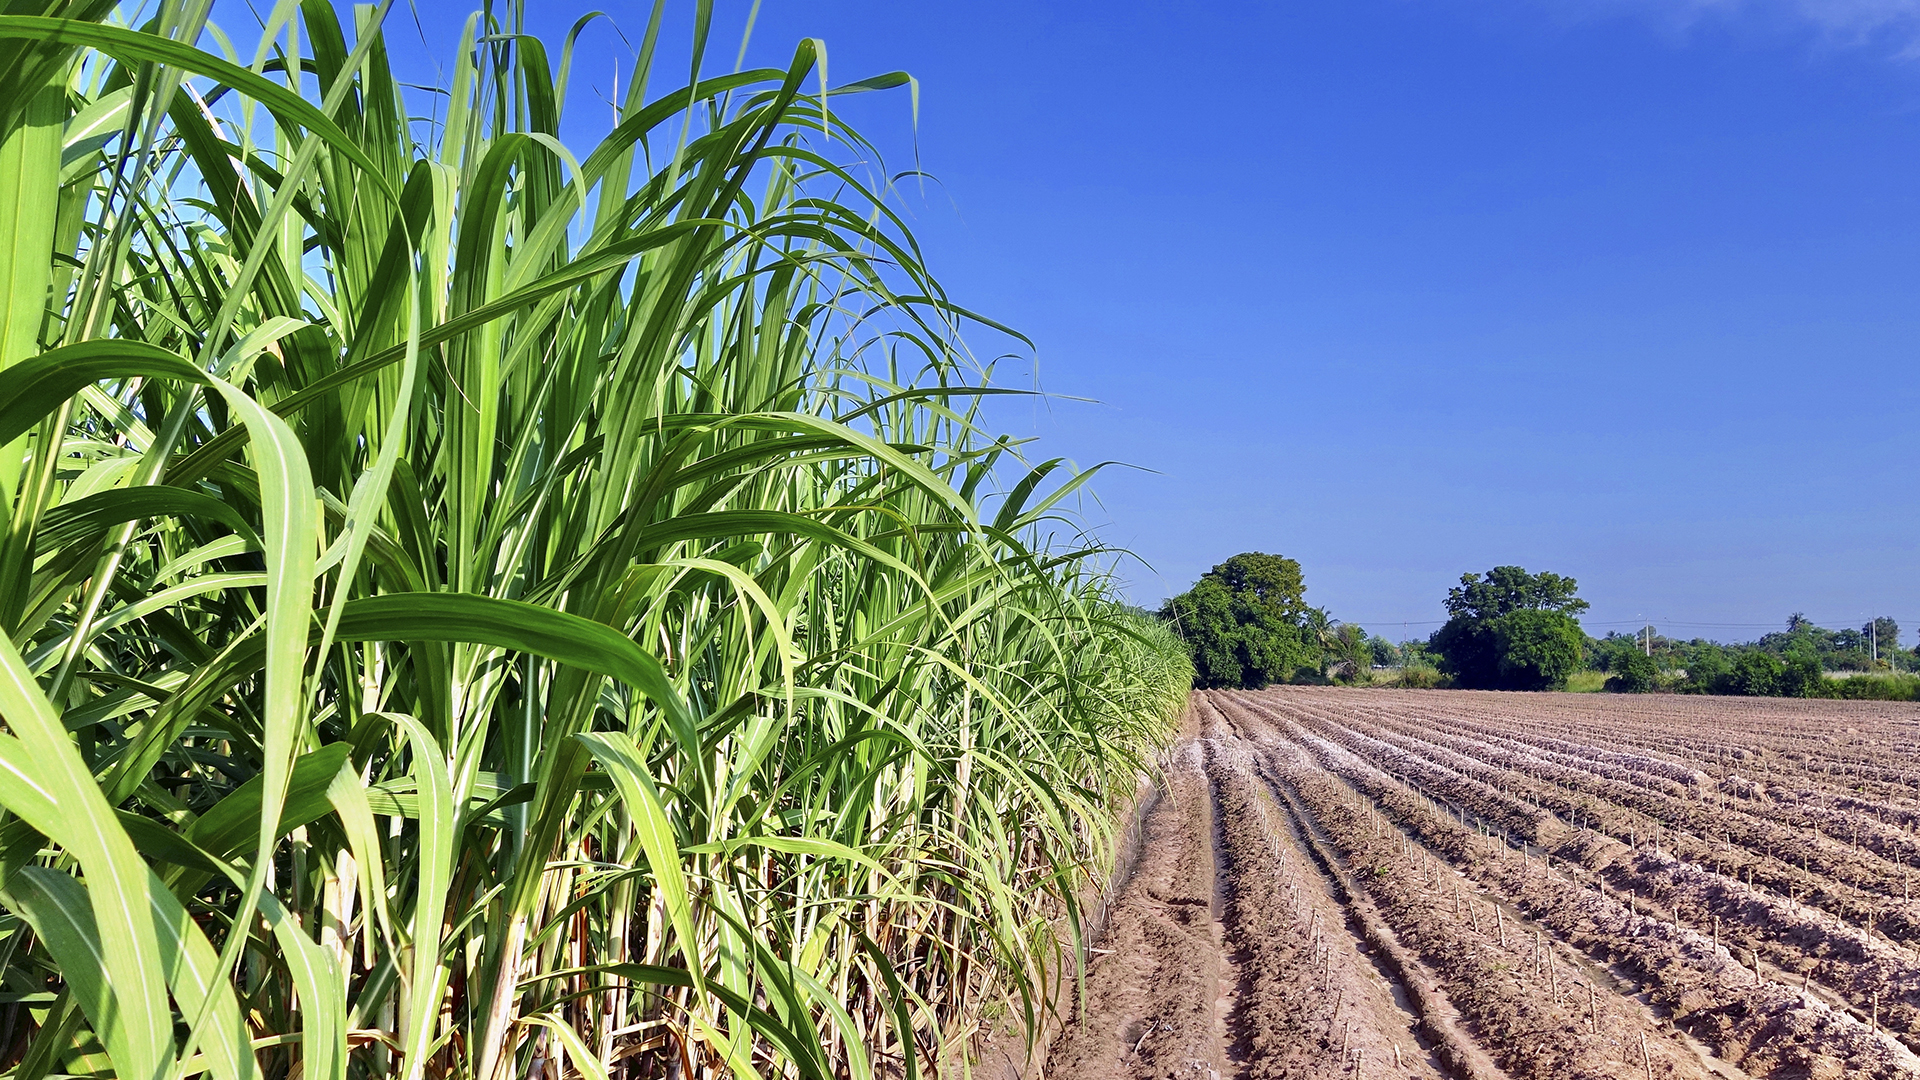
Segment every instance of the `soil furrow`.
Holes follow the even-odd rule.
[[[1229,967],[1217,935],[1210,799],[1197,745],[1187,741],[1173,753],[1165,770],[1166,791],[1146,819],[1142,849],[1132,876],[1121,888],[1109,911],[1107,929],[1087,973],[1084,1001],[1075,1001],[1070,1020],[1049,1051],[1047,1073],[1054,1077],[1119,1078],[1189,1078],[1211,1080],[1232,1074],[1217,1012],[1220,989]]]
[[[1376,1075],[1427,1077],[1445,1075],[1415,1031],[1416,1021],[1394,965],[1366,935],[1359,919],[1343,904],[1344,892],[1313,867],[1287,811],[1276,804],[1255,774],[1257,767],[1244,744],[1232,738],[1209,740],[1209,760],[1227,840],[1220,866],[1228,894],[1228,941],[1242,975],[1238,1006],[1231,1020],[1242,1075],[1257,1080],[1335,1075],[1349,1068],[1363,1072],[1369,1060],[1376,1063]]]
[[[1697,927],[1723,924],[1727,941],[1745,951],[1755,951],[1824,1000],[1841,1003],[1863,1021],[1878,1021],[1913,1046],[1920,1041],[1920,961],[1910,948],[1873,932],[1871,915],[1864,926],[1853,926],[1822,909],[1805,905],[1810,887],[1801,889],[1798,902],[1711,868],[1711,856],[1725,852],[1683,831],[1667,829],[1649,839],[1644,823],[1639,832],[1613,815],[1606,800],[1567,804],[1550,788],[1526,800],[1527,779],[1511,775],[1504,787],[1442,767],[1417,756],[1423,741],[1364,731],[1317,715],[1298,718],[1359,753],[1386,753],[1392,763],[1420,773],[1436,790],[1458,800],[1456,809],[1469,809],[1524,839],[1598,874],[1617,893],[1638,896],[1645,910],[1683,926],[1683,916]],[[1554,811],[1577,812],[1593,828],[1584,830]],[[1851,889],[1823,880],[1822,898]],[[1626,846],[1630,840],[1644,845],[1638,851]]]
[[[1197,693],[1181,741],[1165,760],[1163,798],[1145,818],[1139,865],[1117,894],[1079,1006],[1049,1054],[1048,1076],[1106,1078],[1456,1077],[1471,1080],[1760,1080],[1920,1078],[1920,1059],[1897,1039],[1920,1037],[1920,962],[1905,867],[1920,846],[1920,767],[1892,748],[1915,745],[1920,709],[1796,703],[1798,711],[1829,710],[1829,732],[1776,703],[1285,687],[1251,694]]]

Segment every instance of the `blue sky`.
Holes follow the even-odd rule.
[[[1893,613],[1911,641],[1920,625],[1916,554],[1920,314],[1920,1],[1646,2],[1631,0],[1344,0],[1288,4],[765,2],[759,13],[748,63],[784,63],[799,36],[825,39],[833,82],[904,68],[922,83],[917,130],[904,92],[847,104],[900,168],[918,158],[939,182],[902,193],[933,264],[954,296],[1033,337],[1042,388],[1063,398],[997,406],[999,424],[1040,438],[1035,454],[1139,465],[1105,475],[1085,512],[1106,537],[1146,559],[1125,569],[1133,599],[1151,606],[1235,551],[1274,550],[1303,562],[1312,602],[1395,638],[1431,631],[1459,574],[1510,562],[1578,577],[1596,634],[1648,619],[1674,635],[1751,639],[1797,610],[1832,626]],[[605,90],[618,36],[596,29],[581,52],[573,94]],[[429,42],[452,40],[461,6],[419,0]],[[719,61],[729,67],[749,5],[722,1]],[[645,8],[615,5],[608,12],[637,41]],[[540,0],[549,34],[572,20],[570,6]],[[1020,362],[998,372],[1015,385],[1033,377]]]

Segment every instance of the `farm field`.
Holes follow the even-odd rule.
[[[1141,854],[1115,896],[1080,1005],[1049,1052],[1054,1077],[1834,1077],[1920,1077],[1920,907],[1911,897],[1920,856],[1920,709],[1908,704],[1648,696],[1392,691],[1286,687],[1193,694],[1180,738],[1166,755],[1164,792],[1143,817]]]

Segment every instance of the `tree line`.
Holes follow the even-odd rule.
[[[1649,632],[1633,635],[1612,633],[1590,644],[1591,668],[1608,673],[1606,688],[1623,692],[1673,692],[1759,696],[1912,698],[1920,677],[1920,648],[1905,650],[1898,645],[1899,625],[1890,617],[1877,617],[1858,629],[1826,630],[1797,613],[1789,616],[1784,630],[1765,634],[1754,642],[1727,644],[1703,639],[1679,640]]]
[[[1896,621],[1883,615],[1856,629],[1829,630],[1795,613],[1783,629],[1748,643],[1674,640],[1655,633],[1588,635],[1577,620],[1589,603],[1578,597],[1575,578],[1508,565],[1463,575],[1444,600],[1449,620],[1426,639],[1394,643],[1307,603],[1304,573],[1297,559],[1249,551],[1213,567],[1189,590],[1164,602],[1158,614],[1187,643],[1199,688],[1256,688],[1277,683],[1331,683],[1514,690],[1598,689],[1620,692],[1670,692],[1764,696],[1915,698],[1920,685],[1920,649],[1902,650]]]

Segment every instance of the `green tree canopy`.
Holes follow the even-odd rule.
[[[1462,575],[1460,586],[1449,590],[1446,606],[1450,616],[1464,616],[1476,619],[1493,619],[1517,610],[1534,610],[1576,615],[1589,609],[1588,602],[1575,596],[1577,581],[1548,571],[1534,575],[1517,566],[1498,566],[1479,576],[1470,573]]]
[[[1168,600],[1160,613],[1187,642],[1194,661],[1196,685],[1205,688],[1255,688],[1292,679],[1304,672],[1318,675],[1321,652],[1317,631],[1328,623],[1326,613],[1306,606],[1303,574],[1298,561],[1264,552],[1241,553],[1214,567],[1187,592]]]
[[[1488,689],[1537,690],[1557,688],[1582,664],[1586,638],[1574,616],[1590,606],[1576,597],[1577,581],[1548,571],[1532,575],[1519,566],[1499,566],[1482,575],[1464,574],[1459,587],[1450,589],[1446,604],[1451,619],[1431,638],[1431,647],[1457,686]]]
[[[1757,651],[1744,652],[1734,663],[1726,682],[1726,690],[1732,694],[1746,696],[1771,696],[1780,693],[1780,685],[1785,675],[1785,664],[1772,655]]]
[[[1647,693],[1655,688],[1659,667],[1654,658],[1634,648],[1614,649],[1608,669],[1611,673],[1605,684],[1605,689],[1615,692],[1628,693]]]

